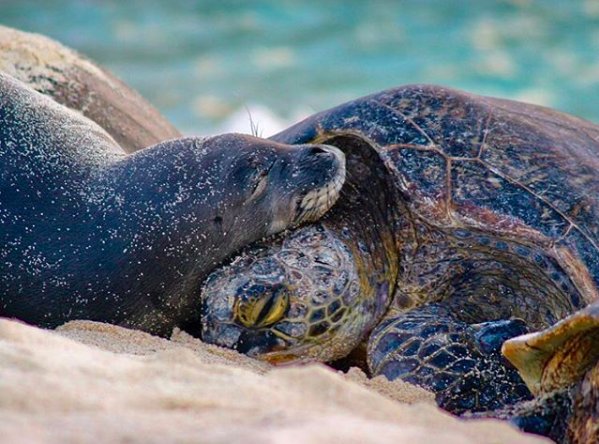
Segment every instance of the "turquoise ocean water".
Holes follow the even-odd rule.
[[[255,1],[61,0],[0,0],[0,24],[46,34],[76,49],[104,65],[143,94],[186,133],[199,134],[221,131],[234,115],[244,114],[245,107],[270,113],[287,123],[313,112],[371,92],[406,83],[437,83],[480,93],[543,104],[599,122],[599,0],[508,0],[316,1],[266,0]]]

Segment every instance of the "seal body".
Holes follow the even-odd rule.
[[[164,118],[150,103],[108,71],[76,52],[45,36],[20,31],[0,25],[0,70],[21,81],[33,89],[51,98],[57,102],[88,117],[108,132],[124,151],[132,152],[165,140],[182,137],[179,131]]]
[[[199,305],[197,286],[210,270],[242,246],[286,228],[321,216],[333,203],[344,178],[343,156],[338,150],[324,146],[293,147],[248,136],[226,135],[209,138],[183,138],[161,143],[129,155],[103,130],[88,119],[61,106],[9,76],[0,74],[0,197],[0,314],[50,328],[75,318],[109,322],[166,335],[172,327],[198,315]]]

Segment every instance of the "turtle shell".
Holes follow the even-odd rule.
[[[523,379],[533,394],[537,395],[553,391],[559,388],[566,387],[580,380],[587,371],[599,362],[599,302],[595,302],[552,326],[539,332],[518,336],[503,343],[502,352],[519,371]]]
[[[337,134],[365,138],[380,154],[403,195],[412,216],[442,230],[461,230],[467,234],[472,230],[492,234],[494,240],[508,240],[533,247],[516,252],[531,260],[556,262],[574,284],[582,299],[574,296],[573,307],[580,307],[598,298],[599,268],[599,128],[589,122],[542,107],[512,101],[483,97],[437,86],[413,85],[390,90],[362,98],[315,115],[272,138],[287,143],[324,142]],[[535,258],[535,250],[542,253]]]

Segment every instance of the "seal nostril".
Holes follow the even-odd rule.
[[[315,146],[310,148],[310,154],[316,155],[331,154],[330,151],[329,151],[317,146]]]

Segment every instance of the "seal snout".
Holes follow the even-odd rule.
[[[314,155],[328,157],[333,156],[338,159],[343,163],[345,157],[342,151],[334,146],[328,145],[315,145],[310,148],[310,153]]]
[[[327,145],[314,145],[307,148],[308,154],[311,158],[309,163],[312,164],[313,175],[310,182],[311,188],[298,198],[296,209],[295,223],[298,224],[303,222],[316,220],[325,214],[335,203],[345,180],[346,173],[345,160],[345,156],[343,152],[335,147]]]

